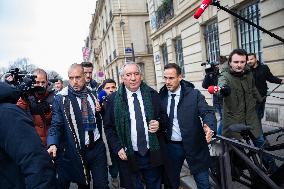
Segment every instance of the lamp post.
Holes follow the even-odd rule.
[[[125,63],[126,61],[125,46],[125,42],[124,31],[124,27],[125,23],[122,19],[121,17],[120,24],[121,32],[123,47],[123,52]]]

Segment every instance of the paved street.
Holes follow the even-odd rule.
[[[109,174],[109,185],[110,189],[118,189],[116,188],[115,188],[112,186],[110,180],[111,182],[111,178]],[[71,184],[70,189],[77,189],[77,185],[75,184]],[[93,189],[92,184],[90,189]]]
[[[182,170],[181,177],[181,181],[183,188],[184,189],[197,189],[193,178],[190,174],[190,172],[186,166],[184,166]],[[284,143],[284,136],[282,137],[280,137],[279,141],[276,142],[276,139],[279,134],[275,134],[267,137],[271,145],[280,143]],[[238,183],[234,182],[232,186],[232,189],[248,189],[245,186]],[[272,130],[277,129],[277,127],[275,127],[268,125],[263,125],[263,129],[265,133],[266,132]],[[284,157],[284,150],[280,150],[278,151],[272,152],[279,156]],[[72,184],[70,188],[71,189],[75,189],[77,188],[75,184]],[[280,161],[276,161],[276,162],[278,166],[282,165]],[[116,189],[112,187],[109,183],[110,189]],[[92,189],[92,187],[90,188]]]

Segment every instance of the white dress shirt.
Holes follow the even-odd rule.
[[[147,144],[147,148],[149,149],[148,129],[148,125],[146,121],[144,106],[141,93],[140,88],[135,92],[131,92],[126,88],[125,87],[127,96],[129,110],[131,123],[131,138],[133,149],[134,151],[138,151],[137,142],[137,136],[136,123],[134,107],[134,98],[131,94],[135,93],[137,94],[137,98],[140,104],[142,114],[143,118],[145,133]]]
[[[94,116],[96,116],[95,115],[96,111],[94,102],[93,101],[89,94],[88,95],[87,99],[90,104],[91,107],[93,111]],[[97,126],[96,129],[92,132],[94,132],[94,141],[95,141],[100,138],[100,134]],[[85,131],[85,145],[88,145],[90,143],[89,140],[89,136],[88,131]],[[78,97],[76,98],[79,105],[81,111],[81,99]],[[96,122],[96,119],[97,118],[93,117],[95,118],[95,120]]]
[[[180,98],[181,88],[179,85],[179,88],[174,92],[168,91],[168,98],[167,113],[169,117],[170,112],[171,98],[172,98],[171,94],[176,94],[175,99],[174,97],[175,101],[174,114],[173,123],[171,139],[173,141],[182,141],[182,139],[179,125],[177,117],[177,106],[179,102]]]

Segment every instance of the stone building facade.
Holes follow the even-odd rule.
[[[118,82],[120,82],[119,71],[122,65],[127,61],[135,59],[135,61],[141,66],[145,81],[151,86],[155,88],[156,86],[156,81],[152,49],[152,45],[150,37],[150,26],[147,2],[146,0],[97,0],[96,8],[89,30],[89,36],[87,37],[86,44],[89,47],[90,51],[89,61],[94,64],[96,74],[95,77],[99,81],[105,78],[112,78]],[[99,78],[99,73],[101,74]]]
[[[196,10],[201,4],[202,0],[148,0],[149,16],[151,27],[151,37],[153,45],[153,53],[155,65],[157,88],[160,88],[163,84],[163,68],[166,63],[178,63],[183,69],[184,78],[194,83],[196,88],[202,90],[207,99],[212,98],[201,86],[204,75],[204,67],[200,64],[207,61],[211,63],[216,63],[220,55],[228,56],[231,51],[236,48],[243,48],[250,52],[255,52],[259,60],[268,65],[274,75],[283,78],[284,74],[284,47],[283,43],[277,40],[231,15],[223,10],[219,10],[216,6],[210,5],[198,20],[193,17]],[[219,4],[237,13],[281,37],[284,38],[284,0],[222,0]],[[266,114],[263,121],[271,125],[279,126],[284,125],[284,99],[284,87],[282,84],[271,96],[267,98],[266,109]],[[270,91],[278,85],[275,84],[269,84]]]

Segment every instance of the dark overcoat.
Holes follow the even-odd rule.
[[[216,131],[216,120],[215,113],[213,107],[209,106],[205,100],[204,96],[200,92],[198,89],[194,89],[194,85],[186,81],[182,80],[180,84],[181,84],[181,93],[180,100],[177,106],[177,117],[181,133],[182,141],[183,145],[186,155],[186,159],[189,165],[190,171],[194,174],[208,170],[210,164],[210,160],[209,151],[204,132],[202,122],[207,125],[214,131]],[[168,101],[168,91],[165,85],[160,91],[160,95],[162,103],[162,107],[166,112]],[[172,131],[170,124],[166,124],[166,127],[164,131],[168,141],[170,139]]]
[[[29,189],[33,188],[44,189],[54,189],[56,181],[55,178],[55,173],[51,159],[45,148],[41,143],[41,141],[35,129],[31,117],[19,107],[15,104],[19,98],[19,96],[15,90],[6,84],[0,83],[0,157],[0,189]]]
[[[85,131],[82,125],[82,114],[79,105],[75,96],[71,94],[68,94],[68,87],[66,87],[56,95],[53,102],[52,111],[52,119],[51,126],[49,130],[47,141],[47,146],[56,145],[59,150],[57,160],[58,158],[58,166],[63,172],[64,177],[68,180],[81,184],[88,184],[90,181],[90,176],[88,168],[86,163],[85,156],[86,149],[85,144]],[[101,135],[102,122],[101,115],[96,111],[96,124]]]

